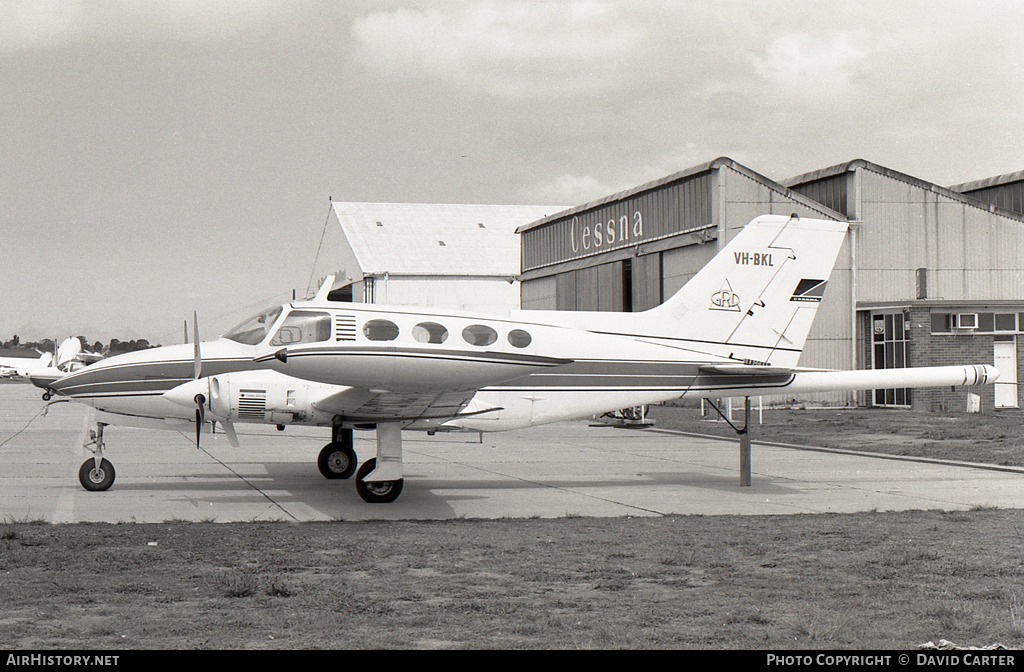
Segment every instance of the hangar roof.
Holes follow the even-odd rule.
[[[948,198],[1004,216],[1020,220],[1024,218],[1021,214],[991,204],[965,192],[985,186],[993,186],[997,183],[982,185],[980,184],[989,180],[946,188],[935,184],[862,159],[854,160],[783,180],[779,182],[789,188],[848,172],[864,169],[913,185],[925,190],[940,194]],[[1016,174],[989,179],[999,180]],[[1014,181],[1006,178],[1005,182]]]
[[[950,186],[951,190],[959,192],[969,192],[992,187],[1018,182],[1024,181],[1024,170],[983,179]]]
[[[519,227],[518,232],[520,233],[546,225],[552,220],[587,211],[609,203],[621,201],[637,194],[653,190],[672,183],[683,180],[695,175],[723,167],[728,167],[765,186],[783,192],[788,191],[786,186],[758,173],[728,157],[720,157],[711,161],[700,164],[626,190],[618,192],[584,204],[572,207],[561,212],[550,213],[545,217]],[[794,192],[787,194],[790,198],[816,209],[824,208],[821,204],[798,193]],[[836,219],[845,219],[840,213],[834,213]]]
[[[562,210],[565,206],[377,203],[333,202],[332,209],[364,275],[392,274],[401,275],[462,275],[511,276],[520,274],[520,244],[515,232],[517,227]]]

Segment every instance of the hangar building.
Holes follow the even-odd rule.
[[[562,209],[565,206],[527,206],[332,202],[314,265],[314,276],[320,280],[332,273],[336,275],[332,299],[397,305],[442,306],[474,311],[503,313],[519,307],[519,241],[515,232],[517,227]]]
[[[981,198],[969,188],[945,188],[863,160],[856,160],[783,181],[788,187],[835,208],[851,220],[852,268],[850,291],[855,307],[856,368],[883,368],[971,363],[993,363],[1000,371],[1000,378],[994,387],[980,388],[983,408],[1019,408],[1022,394],[1017,384],[1024,359],[1019,351],[1024,317],[1024,215]],[[879,406],[910,406],[926,410],[965,410],[966,390],[945,388],[920,390],[867,390],[860,403]],[[1002,199],[997,188],[987,194]]]
[[[544,218],[521,227],[522,308],[574,310],[643,310],[661,303],[697,272],[743,226],[758,214],[788,214],[852,222],[801,359],[802,366],[842,369],[917,366],[965,363],[993,363],[1002,371],[999,387],[982,389],[983,408],[1018,408],[1022,397],[1016,383],[1024,356],[1018,350],[1024,319],[1024,214],[979,198],[1011,191],[1020,179],[945,188],[860,159],[777,183],[726,157]],[[809,399],[824,403],[962,410],[966,407],[967,388],[948,390],[882,390],[814,395]]]

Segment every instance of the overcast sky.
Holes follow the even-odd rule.
[[[775,180],[860,158],[945,186],[1024,169],[1024,3],[1014,0],[905,2],[568,0],[562,2],[465,0],[409,1],[149,0],[0,0],[0,341],[18,333],[22,341],[82,334],[93,340],[144,338],[166,344],[182,341],[182,321],[198,310],[203,338],[211,338],[267,304],[305,293],[331,198],[341,201],[576,205],[725,155]]]

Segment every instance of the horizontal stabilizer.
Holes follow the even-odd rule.
[[[880,370],[820,371],[790,370],[780,367],[748,367],[742,372],[727,365],[702,366],[701,370],[712,369],[715,375],[724,375],[724,380],[720,379],[705,387],[688,391],[686,397],[756,396],[783,395],[839,391],[903,388],[929,388],[951,386],[978,386],[993,383],[1000,375],[994,366],[986,364],[904,368]],[[729,383],[730,377],[727,371],[745,376],[745,380]],[[778,374],[786,376],[783,382],[779,380]]]
[[[792,386],[793,392],[812,392],[838,390],[848,390],[894,388],[917,388],[955,386],[977,386],[993,383],[999,376],[999,372],[994,366],[985,364],[949,366],[898,368],[881,370],[823,371],[801,372],[796,374]]]

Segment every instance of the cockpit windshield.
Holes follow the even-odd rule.
[[[282,306],[277,306],[250,318],[223,335],[224,338],[246,345],[256,345],[262,342],[282,311]]]

